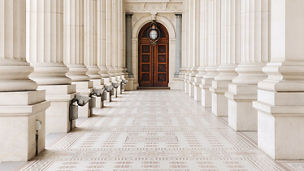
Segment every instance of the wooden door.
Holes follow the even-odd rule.
[[[139,34],[139,48],[138,46],[139,54],[138,62],[139,66],[139,87],[168,87],[169,77],[169,38],[168,33],[165,27],[159,23],[157,23],[158,28],[160,33],[160,38],[154,45],[150,40],[148,36],[148,30],[150,29],[151,23],[147,23],[141,30]]]

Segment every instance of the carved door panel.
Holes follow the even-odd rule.
[[[148,28],[149,30],[150,23],[147,23],[141,30],[139,34],[139,45],[138,49],[139,53],[139,59],[138,63],[139,71],[139,87],[168,87],[169,77],[169,40],[168,33],[165,27],[158,23],[158,26],[160,30],[160,37],[156,44],[151,43],[149,39],[147,33]]]

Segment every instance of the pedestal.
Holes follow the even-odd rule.
[[[213,79],[211,78],[203,78],[201,82],[202,82],[200,86],[201,90],[201,105],[207,108],[210,107],[211,107],[212,103],[212,99],[211,92],[209,89],[210,89],[212,82]]]
[[[236,84],[232,83],[234,84],[229,84],[229,90],[225,95],[228,99],[228,122],[230,127],[237,131],[256,131],[257,129],[257,114],[256,110],[252,107],[252,102],[256,100],[257,96],[256,94],[257,90],[257,85],[240,84]]]
[[[0,161],[27,161],[35,156],[36,150],[36,121],[41,121],[41,127],[38,132],[38,139],[37,143],[38,149],[38,153],[45,149],[45,110],[49,107],[50,103],[45,100],[45,91],[28,91],[24,92],[1,92],[0,95],[0,155]]]
[[[201,78],[199,77],[195,77],[194,80],[193,84],[194,90],[193,94],[194,94],[193,96],[195,101],[201,101],[201,90],[200,86]]]
[[[46,135],[50,133],[60,133],[64,132],[65,133],[69,132],[71,128],[71,124],[69,118],[69,107],[70,103],[74,96],[76,92],[76,86],[74,85],[51,85],[47,86],[39,86],[38,89],[45,90],[46,92],[46,100],[50,102],[50,106],[46,111]]]
[[[80,95],[87,96],[87,98],[90,94],[91,90],[93,87],[93,82],[91,81],[83,81],[79,82],[72,82],[73,85],[76,85],[76,92],[80,94]],[[78,109],[78,115],[79,117],[83,117],[87,118],[91,116],[91,113],[89,103],[88,103],[84,106],[79,106]]]
[[[227,89],[228,83],[231,81],[217,80],[213,80],[212,83],[212,87],[210,88],[212,99],[212,113],[217,116],[228,116],[228,100],[225,96],[225,93]]]
[[[302,148],[304,141],[304,92],[275,92],[267,90],[258,90],[258,101],[253,103],[258,112],[258,145],[262,150],[275,159],[304,159],[304,148]]]

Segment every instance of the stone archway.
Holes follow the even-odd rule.
[[[141,29],[144,25],[150,22],[151,22],[151,16],[147,16],[140,18],[132,27],[132,61],[133,61],[132,65],[133,75],[134,73],[133,89],[135,89],[139,86],[138,79],[138,36]],[[175,30],[174,26],[171,21],[167,18],[163,16],[156,16],[156,21],[163,25],[167,29],[169,36],[169,47],[170,45],[169,54],[169,86],[170,88],[170,83],[174,77],[175,67]]]

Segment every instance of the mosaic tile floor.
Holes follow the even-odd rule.
[[[178,91],[160,90],[146,90],[140,91],[126,92],[111,103],[106,103],[107,107],[103,109],[98,109],[98,114],[93,117],[86,120],[82,121],[74,131],[64,136],[54,143],[48,146],[46,151],[25,165],[21,170],[39,170],[62,171],[76,170],[97,171],[101,170],[132,171],[146,170],[167,171],[186,171],[194,170],[202,171],[229,170],[234,171],[257,170],[263,170],[267,171],[276,170],[304,170],[304,165],[300,162],[291,162],[285,161],[276,162],[257,149],[255,141],[251,139],[245,134],[235,132],[227,126],[225,119],[216,117],[207,111],[182,92]]]

